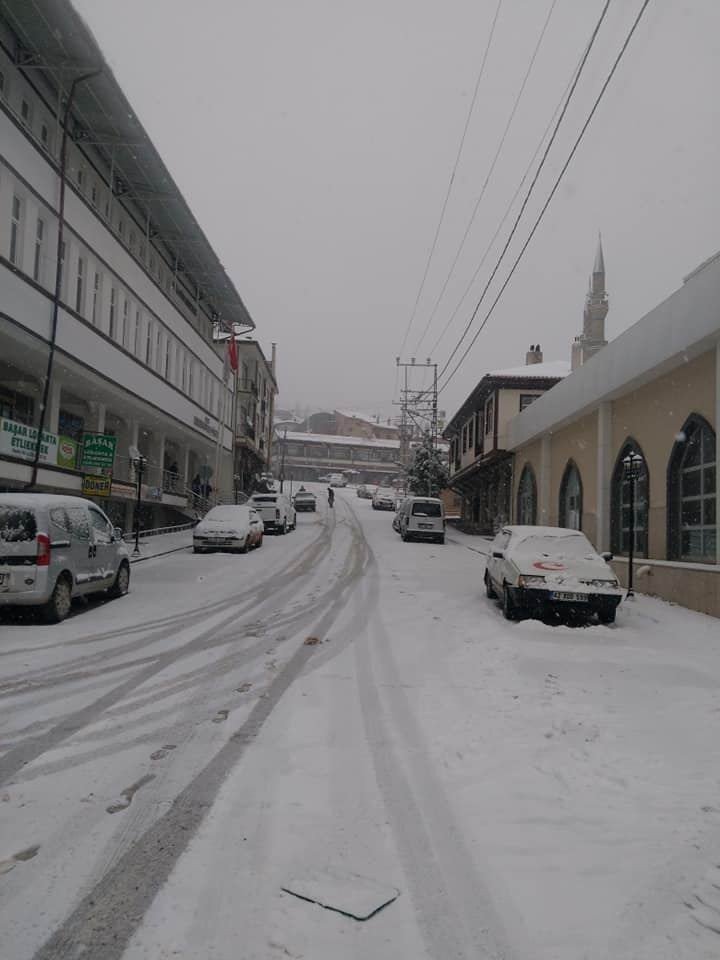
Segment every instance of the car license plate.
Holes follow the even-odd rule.
[[[552,593],[552,599],[561,601],[584,602],[588,602],[588,596],[581,593],[556,591]]]
[[[433,529],[433,525],[429,523],[419,523],[419,528],[421,529],[430,530],[428,529]]]

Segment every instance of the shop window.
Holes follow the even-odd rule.
[[[648,554],[649,473],[644,456],[639,446],[634,440],[630,439],[624,444],[617,458],[611,481],[611,551],[618,555],[628,555],[630,542],[631,498],[630,480],[623,462],[626,457],[633,454],[640,457],[642,462],[638,464],[635,482],[633,519],[634,533],[634,554],[645,558]]]
[[[75,306],[76,312],[82,315],[84,311],[84,296],[85,274],[85,260],[81,257],[79,257],[77,265],[76,289]]]
[[[63,436],[76,440],[81,440],[84,429],[84,418],[65,409],[61,408],[59,412],[58,425],[58,433]]]
[[[11,263],[17,266],[20,266],[20,261],[22,242],[22,233],[21,229],[22,219],[22,202],[18,196],[13,196],[11,211],[10,239],[9,258]]]
[[[580,472],[572,459],[567,465],[561,483],[559,501],[559,526],[577,530],[582,530],[582,482]]]
[[[527,463],[523,469],[519,483],[517,497],[517,523],[524,525],[534,525],[537,521],[537,488],[534,469]]]
[[[39,217],[36,222],[36,229],[33,272],[33,278],[36,282],[40,283],[42,279],[44,251],[45,229],[45,222]]]
[[[716,504],[717,500],[716,471],[717,464],[716,449],[716,435],[711,426],[699,415],[693,414],[686,422],[676,441],[671,455],[668,476],[669,484],[668,551],[670,558],[699,562],[715,562],[717,558]]]
[[[34,408],[34,402],[33,398],[7,387],[0,385],[0,417],[29,425],[33,424]]]

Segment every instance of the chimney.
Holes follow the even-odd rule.
[[[277,345],[274,341],[271,345],[271,371],[274,378],[276,373],[276,361]]]
[[[526,355],[526,365],[538,364],[543,362],[543,354],[540,345],[531,345]]]

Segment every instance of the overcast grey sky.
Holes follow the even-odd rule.
[[[281,402],[391,411],[396,356],[412,312],[498,0],[204,0],[73,0],[99,40],[107,59],[254,316],[261,344],[278,343]],[[680,285],[683,275],[720,248],[719,152],[720,4],[717,0],[653,0],[560,190],[497,310],[461,370],[442,395],[440,406],[451,413],[487,369],[520,364],[529,343],[541,342],[547,359],[569,359],[570,341],[581,330],[582,308],[598,232],[602,229],[610,304],[608,335],[615,336]],[[557,0],[531,76],[462,256],[419,355],[424,357],[454,310],[535,150],[603,6],[603,0]],[[414,354],[484,180],[552,0],[504,0],[433,264],[405,353]],[[615,0],[517,240],[522,243],[642,2]],[[501,247],[500,239],[434,358],[443,363],[463,328]]]

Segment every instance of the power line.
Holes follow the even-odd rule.
[[[504,146],[511,126],[521,100],[555,8],[558,0],[551,0],[550,6],[530,60],[494,156],[460,243],[456,251],[451,265],[416,348],[416,354],[421,346],[435,317],[446,290],[467,240],[499,158]]]
[[[537,157],[540,152],[560,110],[579,68],[582,57],[576,65],[544,131],[516,189],[505,210],[503,215],[478,264],[470,280],[464,290],[446,324],[430,350],[431,355],[435,354],[442,340],[461,308],[463,303],[479,274],[493,246],[511,211],[514,204],[528,177]]]
[[[443,376],[468,333],[487,292],[500,266],[510,244],[516,232],[520,221],[530,199],[570,104],[591,51],[608,10],[611,0],[606,0],[599,18],[594,28],[587,46],[583,54],[579,67],[545,150],[509,235],[478,302],[461,336],[440,372],[440,376]]]
[[[463,149],[467,133],[484,73],[487,60],[503,0],[498,0],[493,20],[477,78],[473,95],[468,112],[457,152],[453,168],[448,184],[435,233],[411,315],[407,325],[399,353],[403,353],[412,325],[414,321],[433,257],[437,246],[438,240]]]
[[[490,318],[503,294],[543,218],[582,140],[622,58],[648,5],[651,0],[644,1],[603,85],[583,126],[533,226],[531,231],[513,264],[509,274],[499,291],[488,312],[467,348],[444,384],[439,388],[438,393],[447,386],[455,375]],[[478,304],[472,316],[474,317],[480,304]]]

